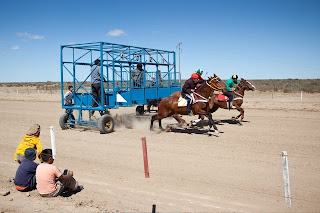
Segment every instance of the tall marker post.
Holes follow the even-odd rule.
[[[178,47],[179,55],[179,75],[181,75],[180,68],[180,58],[181,46],[182,42],[181,42],[176,46]]]
[[[143,154],[144,164],[145,178],[149,178],[149,172],[148,163],[147,148],[146,141],[146,137],[143,137],[141,138],[142,142],[142,146]]]
[[[286,151],[282,151],[282,156],[283,172],[284,181],[285,195],[285,200],[286,204],[291,206],[291,200],[290,187],[289,174],[288,161],[287,157],[287,153]]]
[[[56,151],[55,136],[54,127],[52,126],[50,126],[51,143],[51,144],[53,159],[56,159]]]

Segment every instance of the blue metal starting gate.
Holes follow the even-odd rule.
[[[122,107],[137,106],[136,111],[140,114],[144,114],[144,105],[153,100],[157,100],[168,96],[174,92],[181,90],[181,76],[176,70],[175,52],[155,49],[123,45],[104,42],[96,42],[92,43],[65,45],[61,45],[61,59],[60,63],[61,69],[61,90],[62,108],[66,109],[66,113],[60,117],[59,123],[62,129],[66,129],[75,125],[80,125],[98,127],[101,133],[108,133],[113,131],[114,125],[113,119],[110,115],[105,113],[110,109]],[[101,76],[101,92],[99,100],[93,99],[90,80],[92,72],[91,69],[96,59],[101,60],[100,64]],[[72,105],[66,105],[64,99],[64,95],[69,85],[73,86],[73,101]],[[86,119],[82,111],[99,111],[101,116],[98,121],[91,120],[91,113],[88,113],[90,118]],[[133,73],[138,64],[142,65],[143,69],[139,75],[141,76],[137,82]],[[73,115],[74,110],[79,111],[77,119]],[[97,103],[95,107],[91,106],[93,102]],[[106,82],[102,82],[105,77]]]

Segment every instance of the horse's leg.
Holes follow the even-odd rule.
[[[180,126],[187,123],[186,122],[186,121],[178,116],[180,115],[175,113],[173,116],[178,122]]]
[[[242,123],[241,123],[243,119],[244,115],[244,111],[243,108],[239,107],[241,106],[236,106],[234,105],[236,108],[240,113],[239,115],[235,117],[236,120],[239,119],[240,115],[241,117],[242,118],[238,121],[239,125],[242,125]]]
[[[209,110],[208,112],[206,107],[205,109],[203,108],[201,109],[199,109],[197,110],[198,114],[202,116],[203,118],[204,114],[207,118],[208,116],[209,121],[209,125],[210,129],[213,127],[216,133],[220,133],[219,132],[212,117],[212,114]]]
[[[162,119],[160,119],[158,120],[159,124],[159,127],[161,131],[165,131],[164,130],[161,123]]]
[[[162,118],[157,120],[159,120],[159,127],[163,132],[165,130],[162,126],[161,122],[164,117],[162,116],[158,116]],[[170,114],[165,117],[168,117],[176,115],[174,113],[170,113]],[[178,118],[178,114],[176,114],[177,116]],[[182,119],[184,122],[186,121]]]
[[[153,115],[151,119],[150,130],[153,130],[153,122],[156,120],[160,121],[159,122],[159,128],[163,129],[161,125],[161,119],[165,118],[164,117],[159,115],[160,114],[155,114],[157,115]]]
[[[209,127],[210,125],[210,130],[212,126],[213,127],[215,132],[218,133],[219,133],[219,131],[215,124],[214,119],[213,121],[212,114],[209,112],[207,112],[207,116],[209,120],[210,124]]]
[[[154,120],[155,116],[156,116],[158,115],[153,115],[151,118],[150,130],[153,130],[153,123],[155,119]]]
[[[243,108],[239,107],[239,109],[237,109],[241,112],[240,113],[236,118],[237,120],[241,115],[240,122],[242,122],[244,117],[244,112]]]

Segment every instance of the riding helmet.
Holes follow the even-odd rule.
[[[197,73],[193,73],[191,76],[192,79],[198,79],[199,77]]]
[[[238,76],[236,75],[232,75],[232,79],[238,79]]]
[[[199,69],[195,72],[199,75],[202,75],[203,74],[203,70],[201,69]]]

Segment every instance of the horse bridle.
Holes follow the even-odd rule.
[[[213,80],[217,80],[218,81],[217,79],[213,77],[213,78],[209,80],[209,84],[206,80],[206,83],[210,88],[214,90],[219,90],[217,91],[222,90],[222,88],[217,86],[214,81],[212,86],[211,83]]]
[[[233,93],[241,97],[242,99],[244,96],[234,91],[233,92]],[[236,88],[242,89],[242,87],[238,86],[243,82],[239,82],[239,85],[238,83]],[[251,83],[245,80],[246,82],[250,84],[254,87]]]

